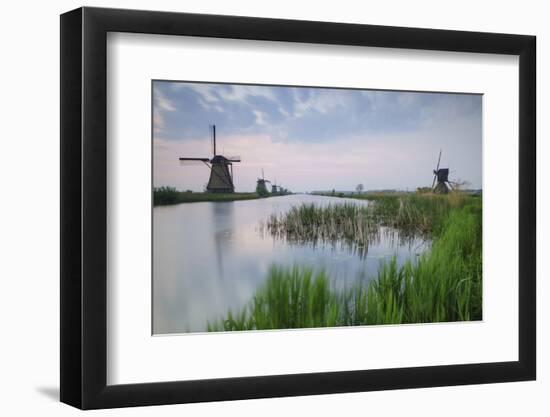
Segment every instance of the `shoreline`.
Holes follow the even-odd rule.
[[[175,192],[169,201],[155,201],[155,196],[153,196],[153,207],[174,205],[187,203],[208,202],[229,202],[245,200],[251,200],[289,195],[291,194],[280,194],[261,196],[255,192],[243,193],[215,193],[193,192]]]

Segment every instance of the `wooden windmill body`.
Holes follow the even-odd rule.
[[[206,190],[213,193],[234,193],[235,189],[233,179],[233,162],[241,162],[240,157],[226,157],[222,155],[217,155],[216,142],[216,128],[214,124],[212,127],[213,153],[213,158],[198,158],[180,157],[179,159],[183,164],[204,163],[210,170],[210,175]]]
[[[436,168],[433,172],[434,173],[434,177],[432,185],[432,191],[437,194],[446,194],[453,189],[450,181],[448,177],[449,175],[449,168],[439,168],[441,159],[441,149],[439,155],[439,156]]]

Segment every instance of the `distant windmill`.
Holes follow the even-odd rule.
[[[276,179],[275,179],[273,184],[272,182],[272,186],[271,193],[273,194],[277,194],[279,191],[279,187],[276,183]]]
[[[212,129],[213,157],[211,158],[198,158],[180,157],[179,159],[182,164],[194,164],[198,162],[204,163],[210,170],[210,177],[206,188],[208,192],[217,193],[234,193],[235,189],[233,181],[233,169],[232,164],[235,162],[241,162],[240,157],[227,157],[216,154],[216,128],[213,124]]]
[[[265,179],[264,174],[263,167],[262,170],[262,178],[258,178],[257,180],[257,184],[256,191],[259,195],[267,195],[268,193],[266,183],[271,183],[270,181]]]
[[[432,187],[432,192],[439,194],[446,194],[453,189],[451,185],[452,182],[448,179],[449,173],[449,168],[439,168],[440,164],[442,151],[440,150],[439,156],[436,169],[433,170],[434,176]]]

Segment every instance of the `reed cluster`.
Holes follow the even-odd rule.
[[[428,238],[441,232],[442,226],[451,209],[463,207],[466,197],[458,196],[419,196],[415,195],[399,196],[381,196],[371,201],[367,206],[350,203],[334,204],[323,206],[312,204],[305,204],[295,207],[283,214],[272,214],[263,227],[274,237],[300,243],[311,242],[342,242],[358,248],[367,248],[369,243],[377,241],[380,237],[381,232],[392,233],[397,233],[400,239],[408,239],[417,237]]]
[[[371,211],[362,206],[350,203],[336,204],[323,207],[312,204],[304,204],[292,208],[283,215],[272,214],[266,224],[267,231],[274,237],[285,239],[291,242],[332,242],[339,241],[360,247],[367,247],[369,243],[377,238],[380,230],[378,224]]]

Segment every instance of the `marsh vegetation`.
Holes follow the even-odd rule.
[[[425,195],[379,196],[372,198],[370,205],[337,204],[321,207],[311,204],[300,205],[283,214],[271,216],[265,226],[274,237],[302,241],[326,240],[331,241],[344,240],[354,245],[366,247],[383,227],[402,236],[421,236],[432,241],[431,249],[399,266],[395,258],[381,261],[375,279],[358,281],[347,288],[339,288],[326,271],[313,266],[271,267],[264,285],[257,290],[248,305],[237,311],[228,311],[225,317],[207,324],[208,331],[223,331],[389,324],[440,322],[478,320],[482,319],[482,198],[466,196],[458,192],[447,195]]]
[[[260,230],[267,232],[273,236],[291,242],[345,242],[350,246],[366,251],[370,243],[378,240],[382,233],[404,241],[414,238],[430,239],[434,234],[438,234],[451,208],[462,206],[465,200],[463,196],[458,197],[442,196],[421,196],[411,195],[406,197],[384,196],[373,198],[368,206],[348,202],[341,204],[336,203],[326,206],[320,206],[313,204],[303,204],[292,208],[288,212],[280,214],[272,214],[265,224],[260,225]]]

